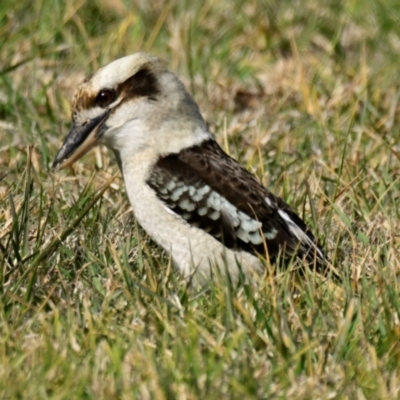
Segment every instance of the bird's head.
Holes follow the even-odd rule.
[[[146,53],[137,53],[117,60],[98,70],[91,78],[84,81],[77,89],[72,101],[72,127],[53,163],[53,167],[63,168],[70,165],[84,155],[97,143],[102,143],[117,153],[120,158],[131,157],[142,151],[151,151],[155,157],[177,152],[184,148],[202,141],[209,135],[197,106],[175,75],[167,71],[159,59]]]

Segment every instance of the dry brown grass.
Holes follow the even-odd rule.
[[[400,48],[399,11],[395,1],[358,0],[346,4],[315,1],[264,1],[140,2],[128,7],[123,1],[107,0],[97,2],[73,0],[63,4],[45,1],[1,5],[0,17],[0,397],[9,398],[289,398],[395,399],[399,397],[399,222],[398,208],[400,151],[398,53]],[[110,153],[99,147],[66,172],[52,173],[48,170],[69,125],[69,99],[79,80],[116,57],[146,49],[164,58],[193,94],[219,143],[302,215],[326,246],[336,267],[342,271],[344,280],[339,293],[308,274],[300,278],[283,270],[261,281],[256,289],[245,284],[235,289],[223,283],[197,295],[189,293],[168,259],[133,221],[121,176],[109,183],[118,168]],[[96,199],[105,184],[109,188]]]

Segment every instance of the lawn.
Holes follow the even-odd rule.
[[[155,1],[92,0],[50,1],[3,0],[0,9],[0,399],[198,399],[400,399],[400,251],[399,214],[400,188],[400,9],[396,0],[304,1],[241,0]],[[234,287],[227,282],[217,282],[199,294],[189,289],[168,258],[135,222],[119,170],[111,152],[99,146],[67,170],[51,171],[51,164],[70,126],[70,99],[77,85],[101,66],[119,57],[144,50],[161,57],[180,78],[197,101],[212,133],[225,150],[253,172],[271,191],[285,199],[313,229],[344,279],[338,284],[323,282],[311,271],[301,274],[290,269],[274,268],[255,285],[244,282]]]

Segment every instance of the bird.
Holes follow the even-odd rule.
[[[236,281],[242,276],[249,277],[258,276],[266,271],[266,265],[282,260],[299,259],[303,265],[325,276],[328,270],[329,259],[309,228],[284,200],[274,195],[237,161],[222,149],[209,131],[198,106],[177,76],[168,70],[159,58],[144,52],[138,52],[118,59],[101,68],[77,87],[71,102],[72,126],[54,160],[53,168],[62,169],[72,164],[97,144],[103,144],[114,153],[122,175],[135,218],[151,238],[172,257],[173,263],[186,280],[202,285],[217,276],[227,276]]]

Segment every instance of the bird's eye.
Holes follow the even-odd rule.
[[[104,89],[100,91],[96,98],[96,104],[101,107],[104,108],[111,104],[115,99],[115,91],[110,89]]]

